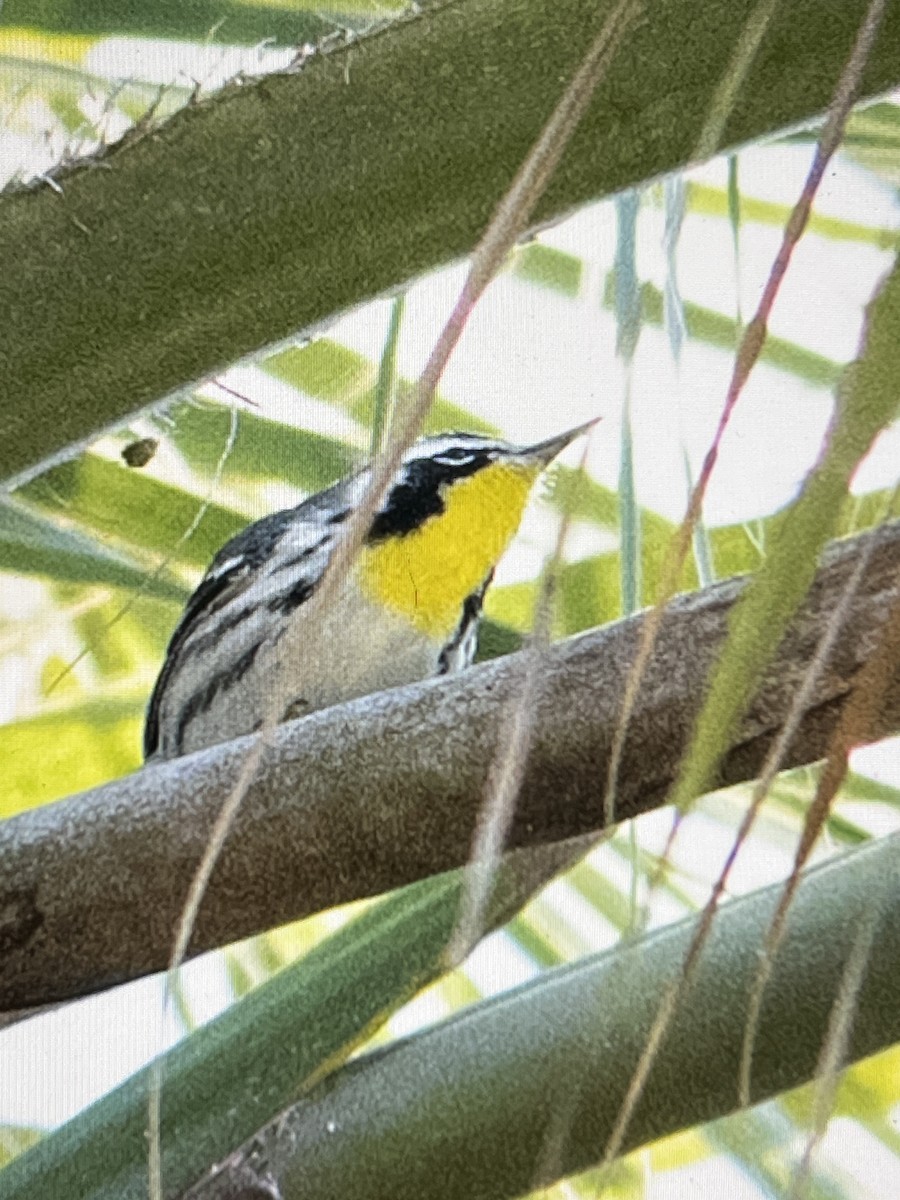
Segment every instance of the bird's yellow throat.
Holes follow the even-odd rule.
[[[409,534],[365,547],[358,561],[358,575],[362,588],[372,599],[406,618],[418,630],[434,638],[446,639],[458,625],[462,603],[482,583],[511,540],[519,524],[531,488],[541,468],[497,462],[448,487],[444,495],[444,511]]]

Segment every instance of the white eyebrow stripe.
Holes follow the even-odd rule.
[[[497,440],[474,434],[455,434],[453,435],[438,435],[418,442],[410,450],[406,461],[424,457],[438,457],[452,449],[464,449],[472,456],[479,454],[502,451],[505,447]]]
[[[484,451],[474,450],[467,450],[457,447],[450,447],[443,451],[439,451],[432,455],[431,457],[438,461],[451,463],[454,462],[465,462],[473,460],[484,455]]]

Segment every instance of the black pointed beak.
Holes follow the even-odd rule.
[[[539,443],[519,450],[519,456],[527,460],[536,461],[543,466],[547,465],[564,449],[577,438],[589,432],[598,422],[602,418],[598,417],[570,430]]]

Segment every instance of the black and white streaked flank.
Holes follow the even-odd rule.
[[[219,551],[189,602],[174,632],[148,708],[143,747],[148,761],[168,759],[257,730],[272,702],[271,657],[289,623],[304,619],[296,614],[321,580],[343,523],[358,504],[371,478],[369,466],[294,507],[269,515],[238,534]],[[441,635],[423,630],[401,613],[377,601],[350,570],[309,633],[309,652],[279,675],[289,675],[293,690],[281,719],[299,716],[375,691],[462,669],[473,661],[483,598],[502,546],[491,560],[473,568],[472,583],[462,584],[458,613]],[[365,544],[374,551],[419,530],[445,514],[447,499],[454,486],[498,462],[524,467],[532,480],[568,442],[586,430],[587,425],[533,447],[519,448],[479,434],[451,433],[422,439],[409,450],[369,530]],[[478,517],[483,527],[493,519],[489,510]],[[508,535],[522,515],[520,507]],[[524,508],[528,482],[520,497]]]

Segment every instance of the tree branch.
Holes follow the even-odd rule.
[[[191,949],[193,954],[350,900],[382,892],[465,863],[507,705],[515,700],[524,673],[523,655],[511,655],[460,674],[361,699],[283,726],[251,787],[202,904]],[[0,1008],[15,1009],[85,994],[165,967],[179,910],[216,816],[251,740],[241,739],[150,769],[0,824]],[[624,684],[645,617],[638,616],[560,643],[547,652],[531,751],[509,839],[510,847],[532,846],[601,829],[602,784]],[[830,661],[815,687],[784,767],[819,760],[888,611],[900,568],[900,521],[834,545],[721,766],[720,784],[754,778],[778,730],[829,617],[867,539],[878,539]],[[642,688],[624,749],[616,811],[619,821],[663,804],[690,735],[710,668],[726,635],[728,614],[744,583],[732,579],[672,602]],[[900,730],[900,667],[885,693],[875,738]]]

